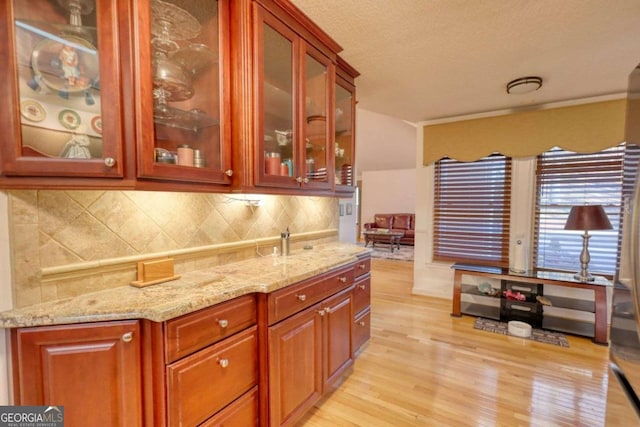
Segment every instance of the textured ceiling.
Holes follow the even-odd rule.
[[[640,61],[640,0],[291,0],[343,47],[342,57],[362,74],[356,81],[358,104],[361,108],[412,122],[608,95],[624,95],[629,74]],[[530,75],[541,76],[544,80],[543,88],[535,92],[521,95],[507,95],[505,85],[513,79]]]

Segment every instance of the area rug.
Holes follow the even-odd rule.
[[[533,328],[531,337],[527,338],[517,337],[523,339],[527,339],[550,344],[557,345],[563,347],[569,347],[569,342],[564,334],[535,328]],[[510,335],[508,331],[508,323],[479,317],[475,319],[474,328],[475,329],[506,335]]]
[[[394,249],[393,254],[390,250],[388,244],[383,244],[377,243],[371,254],[372,258],[377,258],[395,260],[408,261],[412,262],[414,259],[414,250],[413,246],[409,246],[401,245],[400,250]],[[367,248],[371,248],[370,244]]]

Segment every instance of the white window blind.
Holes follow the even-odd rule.
[[[434,226],[434,261],[465,262],[488,265],[508,266],[509,217],[511,186],[511,159],[501,155],[494,155],[472,162],[461,162],[445,158],[435,163]]]
[[[589,232],[590,272],[608,275],[613,275],[618,264],[620,241],[620,229],[623,200],[624,183],[635,179],[635,170],[628,166],[625,175],[625,152],[627,164],[635,156],[637,163],[637,150],[627,149],[626,144],[591,154],[581,154],[559,149],[553,149],[538,156],[536,175],[537,179],[534,233],[534,261],[536,268],[543,269],[574,271],[580,271],[580,254],[582,250],[582,231],[564,231],[564,226],[572,206],[585,204],[602,205],[613,227],[613,230],[593,231]]]

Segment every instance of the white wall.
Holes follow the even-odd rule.
[[[356,123],[356,177],[360,181],[363,171],[409,169],[415,167],[415,142],[416,128],[413,124],[384,115],[357,108]]]
[[[355,192],[351,198],[343,198],[339,199],[339,212],[342,214],[339,216],[338,233],[338,239],[343,242],[351,243],[355,244],[357,239],[357,210],[358,208],[356,202],[357,196],[357,192]]]
[[[7,198],[6,193],[0,192],[0,311],[12,308],[11,283],[9,240],[8,213]],[[10,401],[9,361],[10,361],[8,348],[6,347],[8,335],[7,330],[0,328],[0,405],[8,405]]]
[[[375,214],[390,213],[416,213],[416,169],[400,169],[398,170],[370,171],[364,171],[362,175],[362,214],[361,219],[362,224],[373,221]]]

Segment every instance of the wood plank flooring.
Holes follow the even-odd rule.
[[[568,335],[570,347],[566,348],[472,329],[474,317],[450,317],[451,303],[447,300],[411,295],[413,265],[409,262],[373,259],[372,266],[372,338],[356,360],[352,372],[333,393],[317,404],[297,426],[353,426],[603,426],[605,422],[605,408],[608,378],[607,370],[608,348],[594,344],[588,339]]]

